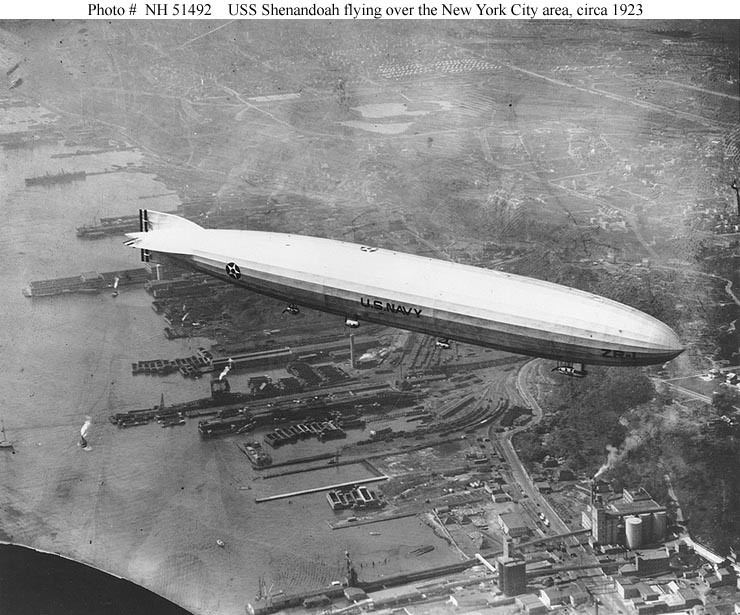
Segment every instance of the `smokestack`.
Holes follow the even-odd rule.
[[[590,495],[591,505],[593,506],[595,503],[595,479],[591,478],[589,482],[590,491]]]
[[[350,343],[350,356],[351,366],[353,369],[356,368],[355,347],[354,338],[354,334],[351,333],[349,337]]]

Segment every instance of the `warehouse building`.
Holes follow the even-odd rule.
[[[530,535],[531,530],[524,517],[520,512],[512,511],[512,512],[498,513],[498,523],[503,533],[512,538],[517,538]]]

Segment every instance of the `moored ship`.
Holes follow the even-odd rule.
[[[55,174],[46,173],[45,175],[33,177],[25,178],[25,186],[48,185],[58,183],[66,183],[85,180],[86,176],[86,171],[78,171],[70,172],[62,171]]]
[[[134,231],[138,226],[138,216],[124,216],[104,218],[100,218],[100,224],[85,225],[76,228],[76,233],[78,237],[90,239],[95,239],[116,234]]]
[[[243,451],[248,458],[253,467],[258,468],[263,468],[272,464],[272,458],[262,447],[260,443],[256,442],[249,442],[243,445]]]

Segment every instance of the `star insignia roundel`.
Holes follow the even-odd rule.
[[[238,265],[230,261],[226,266],[226,271],[228,276],[234,279],[238,279],[242,276]]]

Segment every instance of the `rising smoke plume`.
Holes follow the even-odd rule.
[[[604,473],[612,467],[617,462],[620,457],[620,450],[616,447],[612,445],[607,444],[606,448],[608,452],[607,460],[599,469],[596,473],[593,478],[596,479],[600,477]]]
[[[625,439],[619,448],[609,444],[606,447],[608,454],[606,462],[602,465],[593,477],[595,479],[599,478],[602,474],[613,467],[627,452],[641,444],[644,438],[639,434],[629,434]]]

